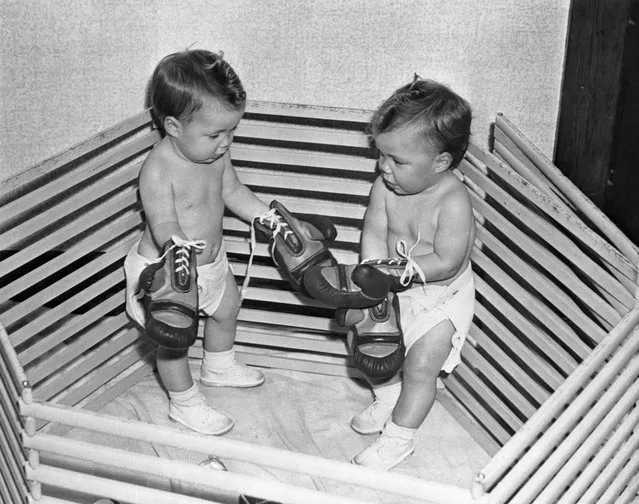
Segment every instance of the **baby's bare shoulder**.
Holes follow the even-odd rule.
[[[466,185],[454,175],[450,176],[441,187],[439,199],[443,205],[470,205],[470,197]]]
[[[166,176],[170,173],[171,167],[175,165],[176,160],[171,158],[176,158],[175,154],[171,152],[163,142],[160,142],[153,148],[144,161],[141,170],[141,174],[152,177],[159,176]]]

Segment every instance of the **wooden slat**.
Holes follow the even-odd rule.
[[[282,165],[292,167],[304,167],[317,170],[322,169],[338,170],[373,174],[375,169],[376,160],[352,155],[308,151],[285,148],[280,148],[257,146],[241,144],[233,144],[231,148],[231,157],[234,163],[239,166],[243,163],[251,162],[253,163]]]
[[[42,178],[49,178],[61,167],[70,163],[117,140],[145,127],[151,127],[151,118],[149,110],[144,111],[115,125],[68,149],[43,161],[24,171],[5,180],[0,183],[0,201],[2,201],[13,192],[22,187],[31,185],[35,181]]]
[[[562,338],[566,338],[574,352],[583,357],[591,350],[576,334],[574,330],[549,308],[553,307],[558,310],[589,336],[593,342],[598,342],[605,336],[606,332],[582,311],[576,303],[559,289],[535,268],[522,259],[519,254],[511,250],[497,239],[489,230],[478,223],[476,244],[482,246],[477,249],[488,249],[515,271],[517,275],[527,283],[530,289],[536,291],[545,303],[536,311],[531,311],[536,315],[538,320],[542,321],[557,333],[562,333]],[[536,298],[532,297],[532,303],[525,302],[528,308],[538,305]],[[511,290],[504,286],[517,297],[516,289]]]
[[[468,432],[471,436],[487,454],[491,456],[498,451],[501,446],[490,434],[476,419],[454,395],[444,388],[443,390],[438,390],[437,400],[444,408],[466,432]]]
[[[333,195],[339,195],[368,197],[371,186],[370,182],[360,180],[326,176],[310,175],[302,173],[290,174],[270,170],[236,167],[237,175],[243,183],[249,186],[274,188],[299,191],[329,193]]]
[[[0,289],[0,298],[8,299],[27,289],[61,270],[67,265],[72,263],[88,254],[98,252],[106,252],[110,249],[104,245],[119,236],[129,232],[142,222],[140,212],[133,212],[120,216],[100,229],[95,233],[84,238],[44,264],[34,269]],[[16,261],[20,261],[21,265],[27,262],[25,258],[37,253],[38,245],[42,242],[36,242],[30,249],[29,253],[25,254],[18,253],[11,256],[10,260],[19,255]],[[67,231],[71,232],[74,227],[72,222]],[[41,252],[48,251],[44,247]]]
[[[588,225],[604,235],[611,239],[613,243],[619,246],[620,251],[630,258],[637,255],[636,248],[632,245],[629,246],[629,242],[622,234],[599,209],[586,207],[587,213],[585,218],[591,217],[595,217],[595,223],[602,227],[596,228],[591,221],[588,221]],[[514,143],[499,129],[495,127],[495,133],[497,137],[501,138],[501,142],[496,140],[494,143],[494,154],[525,178],[528,178],[522,173],[521,162],[510,149],[519,153],[521,157],[528,159]],[[571,214],[578,220],[585,216],[578,216],[571,202],[567,200],[565,195],[553,184],[550,185],[554,192],[539,187],[539,183],[534,184],[547,195],[551,194],[558,197],[555,203],[563,208],[565,212]],[[627,278],[622,276],[617,271],[613,269],[612,273],[618,278],[625,282]],[[629,279],[636,284],[638,279],[636,277]],[[639,264],[635,259],[632,264]],[[580,204],[580,209],[583,210],[584,206]],[[504,147],[506,143],[509,147]],[[553,165],[552,169],[557,169]]]
[[[525,335],[526,340],[525,344],[535,348],[545,355],[567,375],[575,369],[578,362],[556,343],[545,328],[529,318],[493,289],[487,289],[487,284],[480,280],[478,291],[512,324]],[[473,262],[494,279],[502,287],[517,300],[521,302],[523,307],[535,316],[543,314],[543,310],[537,306],[532,296],[527,296],[522,290],[517,288],[517,282],[506,275],[486,256],[478,252],[472,255]],[[474,252],[479,250],[475,247]]]
[[[63,355],[65,357],[59,365],[53,358],[47,362],[51,367],[50,372],[45,374],[45,380],[33,386],[34,398],[45,401],[65,390],[77,382],[83,380],[86,374],[99,367],[105,362],[115,356],[121,351],[140,339],[143,343],[149,343],[148,339],[141,337],[139,331],[132,329],[120,328],[119,332],[112,334],[105,334],[103,339],[97,341],[98,345],[92,345],[92,341],[87,343],[80,340],[66,347],[72,352],[71,356]],[[120,327],[127,325],[118,320]]]
[[[509,166],[525,179],[532,183],[556,204],[564,208],[564,210],[574,213],[574,209],[569,204],[562,193],[556,188],[534,164],[525,162],[516,154],[519,150],[512,141],[504,137],[503,132],[499,131],[495,127],[495,140],[493,144],[493,153],[505,164]]]
[[[57,229],[55,233],[46,233],[37,241],[19,250],[0,263],[0,271],[7,273],[20,267],[44,253],[61,249],[64,243],[78,236],[97,224],[101,223],[103,219],[112,220],[114,215],[119,213],[137,201],[136,191],[135,187],[129,187],[101,205],[91,209],[78,218]],[[139,221],[137,224],[131,224],[131,229],[141,223],[141,215],[139,211],[132,211]],[[10,295],[5,294],[8,298]]]
[[[628,308],[634,306],[634,298],[624,286],[579,249],[562,231],[551,226],[537,215],[528,209],[521,203],[510,196],[507,192],[492,181],[482,172],[469,163],[461,162],[460,171],[487,194],[505,208],[512,216],[516,216],[523,226],[527,227],[539,236],[543,238],[547,245],[553,247],[555,251],[571,262],[588,276],[598,285],[614,296]]]
[[[536,350],[520,340],[510,332],[498,318],[493,315],[489,309],[485,308],[481,302],[477,302],[475,316],[493,333],[503,347],[507,348],[516,355],[524,362],[531,367],[531,372],[547,386],[550,390],[554,390],[562,383],[564,378],[560,373],[538,354]],[[504,304],[507,304],[496,292],[480,279],[476,278],[475,282],[478,293],[487,298],[490,303],[498,308],[502,308]]]
[[[225,244],[227,252],[235,254],[243,254],[248,257],[250,250],[249,238],[229,237],[225,237]],[[359,262],[359,255],[355,252],[347,250],[331,249],[334,256],[337,261],[343,264],[355,264]],[[267,258],[271,256],[268,250],[268,245],[263,243],[257,243],[255,247],[255,257]],[[251,275],[256,277],[259,276],[257,272],[264,272],[264,278],[270,278],[277,279],[282,278],[279,272],[275,274],[267,273],[264,266],[261,267],[254,264],[251,270],[255,269],[256,273]],[[245,270],[246,264],[237,263],[238,269],[235,275],[244,274],[239,272]]]
[[[244,299],[247,300],[267,302],[280,304],[297,305],[302,305],[310,307],[329,307],[321,301],[303,296],[303,295],[295,291],[274,289],[262,287],[249,287]]]
[[[338,326],[333,320],[320,317],[309,316],[293,313],[279,313],[268,310],[262,310],[246,308],[241,308],[239,313],[238,320],[242,322],[259,323],[267,325],[277,325],[287,327],[296,327],[309,329],[319,331],[331,332],[337,330]]]
[[[2,322],[7,327],[42,307],[49,301],[71,290],[78,285],[107,268],[112,266],[116,261],[123,259],[126,254],[138,238],[136,235],[120,241],[112,246],[104,253],[94,258],[71,273],[44,288],[21,303],[5,311],[2,316]],[[47,317],[52,318],[53,312],[62,313],[62,307],[70,306],[68,313],[100,294],[100,290],[93,295],[87,296],[79,302],[72,303],[71,299],[78,300],[77,294],[70,299],[62,303],[47,313]],[[124,279],[124,274],[121,268],[106,277],[116,280]],[[10,336],[12,343],[17,346],[19,339],[14,331]],[[97,283],[106,288],[108,285],[103,277]],[[88,288],[82,292],[88,292]],[[24,327],[19,330],[24,331]]]
[[[361,373],[350,366],[346,358],[336,356],[313,354],[305,352],[299,352],[250,347],[244,347],[240,344],[237,349],[238,359],[249,365],[321,374],[354,378],[362,378]],[[189,357],[201,359],[203,354],[201,348],[191,347]]]
[[[125,291],[121,290],[103,301],[83,314],[76,315],[63,323],[52,332],[43,337],[27,347],[18,354],[19,359],[22,365],[27,369],[30,363],[44,354],[78,333],[84,330],[89,326],[99,321],[98,326],[110,320],[107,318],[100,320],[107,314],[123,304],[125,301]],[[33,380],[33,370],[29,370],[26,374],[30,375],[30,380]],[[84,340],[88,337],[86,333],[82,336]],[[101,328],[96,331],[99,333],[103,330]]]
[[[16,470],[11,467],[15,463],[14,461],[8,462],[2,457],[0,457],[0,473],[1,477],[0,481],[3,481],[7,484],[0,484],[2,488],[2,494],[3,502],[10,503],[19,503],[24,502],[28,493],[24,483],[17,476]]]
[[[0,207],[0,223],[12,220],[36,207],[40,207],[44,203],[77,186],[82,185],[88,180],[111,170],[114,166],[143,152],[151,147],[158,140],[158,134],[154,132],[114,152],[108,152],[102,155],[88,163],[82,165],[81,169],[73,171],[53,180],[47,184],[30,192],[24,196]],[[94,199],[96,192],[93,187],[93,193]],[[98,191],[99,195],[103,191]]]
[[[358,221],[362,221],[366,207],[364,205],[339,201],[330,201],[313,198],[302,198],[286,196],[270,192],[263,192],[256,189],[255,192],[263,201],[268,201],[277,200],[285,206],[290,212],[297,213],[317,214],[325,216],[329,218],[341,219],[345,218]]]
[[[628,280],[627,285],[632,285],[636,289],[637,265],[633,264],[623,255],[572,213],[563,211],[563,207],[559,207],[541,192],[522,178],[519,174],[502,163],[495,157],[478,149],[471,145],[467,154],[467,158],[475,158],[493,173],[505,180],[509,180],[509,186],[543,211],[545,215],[560,225],[587,246],[601,258],[626,276]]]
[[[512,435],[486,410],[484,405],[480,403],[456,377],[453,373],[444,380],[446,388],[456,399],[459,403],[464,405],[476,420],[483,428],[487,432],[494,438],[499,445],[503,445]]]
[[[521,303],[523,307],[554,334],[570,346],[571,350],[582,358],[588,354],[591,348],[583,342],[573,329],[559,315],[554,312],[553,308],[563,311],[564,315],[589,335],[594,343],[602,340],[606,333],[590,319],[586,317],[576,305],[561,295],[558,289],[506,247],[501,244],[492,234],[479,224],[476,243],[472,258],[482,262],[484,271],[490,270],[492,275],[505,290]],[[517,276],[508,274],[488,258],[487,249],[494,253],[499,259],[504,261],[513,269]],[[529,285],[527,290],[524,286],[524,282]]]
[[[577,500],[586,490],[590,484],[602,470],[611,459],[625,443],[629,442],[629,438],[639,422],[639,407],[635,405],[634,409],[630,412],[620,424],[618,428],[608,437],[602,445],[600,450],[595,453],[583,467],[577,478],[573,481],[571,485],[561,497],[557,500],[557,504],[574,504]],[[637,440],[637,447],[639,447],[639,431],[636,432]],[[562,468],[562,472],[567,470],[568,464]],[[585,449],[583,444],[579,449],[580,452]]]
[[[41,316],[31,321],[14,332],[10,336],[12,343],[17,345],[22,343],[41,331],[67,316],[76,309],[97,297],[103,292],[113,287],[124,280],[124,273],[121,268],[104,277],[83,290],[79,291],[68,299],[57,306],[46,311],[46,316]],[[42,304],[34,302],[32,307],[27,311],[27,315],[38,309]],[[90,277],[90,273],[86,275],[79,275],[78,282],[85,280]],[[23,313],[15,313],[11,315],[19,319],[26,315]],[[87,270],[91,273],[90,269],[93,265],[89,264]],[[37,295],[30,298],[31,301]],[[17,306],[22,308],[22,304]],[[103,259],[103,256],[98,259]],[[79,273],[86,273],[82,271]]]
[[[569,438],[573,436],[574,431],[570,433],[568,438],[545,460],[540,470],[544,470],[543,466],[554,465],[552,459],[560,456],[564,461],[560,468],[554,468],[552,479],[543,484],[543,490],[536,496],[539,503],[555,504],[564,492],[567,481],[574,481],[576,476],[593,460],[593,456],[619,431],[625,431],[628,437],[628,431],[624,429],[622,419],[631,420],[634,426],[639,420],[637,409],[633,411],[634,405],[639,398],[639,380],[631,385],[605,414],[601,415],[601,419],[590,434],[580,442],[576,440],[570,441]],[[574,450],[569,454],[565,448],[574,446]],[[599,407],[599,401],[594,407]]]
[[[524,397],[508,378],[497,371],[477,350],[470,342],[466,342],[462,348],[461,353],[464,365],[468,367],[470,371],[479,376],[485,376],[489,383],[507,397],[510,402],[527,418],[533,414],[536,410],[536,405],[531,404],[528,398]]]
[[[359,244],[361,237],[361,230],[355,227],[336,224],[335,225],[337,232],[337,236],[336,241],[341,243],[354,244]],[[223,227],[225,232],[242,232],[249,236],[250,228],[248,223],[236,217],[228,216],[223,218]]]
[[[505,443],[531,417],[576,366],[636,302],[634,298],[636,267],[578,218],[571,204],[544,174],[505,138],[495,142],[502,159],[481,152],[473,145],[459,172],[468,186],[479,226],[473,255],[477,294],[477,313],[462,355],[462,364],[445,380],[448,409],[458,411],[475,436],[492,449]],[[121,267],[86,289],[81,284],[116,264],[129,248],[142,223],[135,194],[135,179],[141,163],[132,163],[92,183],[75,184],[93,172],[97,178],[111,170],[118,155],[129,147],[114,141],[97,156],[76,167],[60,165],[58,177],[42,173],[23,179],[33,184],[33,201],[17,186],[7,192],[10,205],[0,209],[0,214],[15,219],[15,210],[30,217],[0,235],[3,246],[16,252],[0,264],[12,272],[51,252],[59,254],[0,289],[0,296],[13,298],[31,286],[44,282],[55,272],[93,252],[100,254],[66,277],[4,311],[10,326],[25,320],[11,335],[12,344],[21,346],[19,357],[38,393],[65,404],[97,404],[125,388],[104,386],[116,379],[127,386],[126,368],[138,365],[134,380],[153,369],[147,358],[155,348],[133,328],[122,308],[125,291],[111,292],[106,300],[97,297],[124,282]],[[322,214],[338,222],[338,239],[332,249],[338,262],[357,263],[362,220],[377,162],[365,131],[370,112],[296,107],[280,104],[249,104],[231,151],[239,175],[266,203],[275,198],[294,212]],[[272,262],[267,244],[259,243],[254,249],[256,262],[240,316],[236,345],[239,359],[250,364],[362,378],[352,365],[345,343],[345,329],[335,325],[330,307],[293,292]],[[249,225],[232,216],[224,219],[225,241],[238,282],[246,273],[249,247]],[[138,139],[127,139],[128,146],[147,138],[151,147],[158,132],[140,133]],[[65,199],[38,215],[41,201],[52,200],[62,194]],[[70,297],[53,309],[42,305],[63,294]],[[201,358],[201,337],[188,354]],[[97,303],[84,313],[73,312],[95,298]],[[114,194],[98,206],[94,201],[107,193]]]
[[[11,492],[18,492],[25,496],[26,488],[23,472],[21,469],[24,463],[25,457],[21,446],[15,446],[17,440],[9,434],[8,437],[4,431],[0,437],[0,460],[2,463],[2,473],[4,478],[10,485]],[[2,407],[0,410],[0,426],[7,425],[9,421]],[[13,445],[9,442],[13,440]]]
[[[0,403],[0,430],[2,434],[0,437],[5,444],[5,458],[13,460],[21,460],[25,458],[23,448],[20,442],[21,434],[21,419],[19,418],[14,405],[16,401],[9,398],[5,390],[0,387],[0,399],[2,399],[2,403]]]
[[[573,292],[579,299],[585,303],[606,323],[609,330],[621,320],[622,315],[588,285],[583,282],[573,271],[547,249],[538,242],[532,239],[500,214],[498,210],[490,205],[488,201],[479,196],[475,191],[470,188],[469,192],[473,206],[476,210],[476,217],[479,222],[486,222],[495,227],[506,236],[538,264],[543,267],[546,272],[551,275],[555,282],[562,284],[564,288]],[[617,303],[616,308],[626,311],[624,305]]]
[[[346,346],[346,339],[345,334],[333,333],[322,333],[306,331],[302,328],[298,329],[281,326],[269,327],[269,326],[239,322],[237,329],[237,334],[235,342],[250,348],[266,347],[274,350],[311,352],[345,357],[349,357]],[[198,339],[194,346],[202,346],[203,324],[201,322],[198,334]]]
[[[483,382],[463,364],[456,366],[454,377],[464,381],[466,391],[471,391],[475,396],[483,398],[482,399],[494,413],[494,414],[501,422],[505,423],[510,431],[515,432],[523,425],[523,421],[514,414],[511,410],[494,391]]]
[[[130,321],[124,312],[116,316],[103,319],[100,323],[90,330],[82,334],[82,337],[74,340],[70,343],[62,345],[53,351],[50,356],[34,365],[26,368],[26,372],[33,387],[42,381],[55,375],[62,368],[67,364],[85,352],[109,338],[114,334],[130,325]],[[45,341],[51,338],[47,336]]]
[[[354,109],[350,108],[313,106],[285,103],[270,102],[262,101],[254,101],[248,100],[246,107],[246,114],[256,114],[277,116],[281,116],[287,120],[291,118],[302,118],[335,122],[349,122],[367,124],[371,117],[372,111],[368,110]]]
[[[47,401],[58,394],[62,395],[52,401],[56,404],[71,405],[76,404],[98,388],[139,360],[141,356],[151,350],[154,346],[145,338],[141,338],[137,330],[131,330],[117,339],[111,340],[99,351],[87,357],[83,358],[79,364],[73,368],[73,373],[66,373],[49,382],[44,382],[42,386],[34,388],[34,397],[38,400]],[[79,385],[69,388],[69,385],[74,384],[87,374],[89,379],[82,379]],[[107,362],[117,354],[118,358],[112,362]],[[126,352],[121,351],[129,346]]]
[[[625,234],[621,232],[613,222],[566,176],[502,114],[498,114],[495,122],[496,130],[501,131],[522,151],[523,155],[534,163],[563,195],[583,214],[605,236],[635,265],[639,264],[639,249]]]
[[[46,212],[40,214],[17,225],[0,235],[0,239],[5,249],[10,249],[16,247],[18,243],[33,235],[41,235],[42,231],[53,225],[63,222],[71,214],[95,203],[96,194],[106,194],[130,183],[136,179],[139,171],[139,164],[134,164],[126,167],[108,175],[96,186],[92,185],[81,190],[67,199],[50,207]]]
[[[243,138],[266,140],[271,140],[275,142],[293,142],[324,145],[363,149],[370,149],[370,138],[362,131],[356,131],[345,129],[329,128],[296,124],[285,124],[264,120],[256,120],[245,117],[239,124],[234,137],[234,142],[242,143]]]
[[[119,375],[112,379],[108,384],[108,388],[99,388],[76,405],[86,410],[97,411],[130,389],[138,382],[154,372],[156,348],[151,348],[146,354]],[[48,434],[64,436],[72,427],[60,424],[49,425],[45,427]]]
[[[242,330],[238,331],[236,342],[244,345],[268,347],[272,349],[280,349],[288,351],[304,351],[322,353],[348,357],[348,353],[344,341],[335,340],[331,340],[324,338],[312,338],[312,334],[308,333],[305,335],[299,331],[288,334],[282,331],[260,332],[259,335],[254,331]]]
[[[467,345],[472,345],[479,349],[481,349],[494,360],[495,360],[506,375],[512,382],[518,384],[535,402],[536,407],[542,404],[550,396],[550,392],[536,381],[531,379],[524,369],[507,353],[482,330],[477,325],[473,324],[470,329],[468,341],[462,349]]]

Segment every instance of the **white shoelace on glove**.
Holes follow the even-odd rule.
[[[184,240],[176,235],[172,235],[171,238],[173,245],[168,248],[160,257],[152,261],[149,261],[148,264],[153,264],[161,262],[171,250],[177,247],[181,248],[176,253],[180,255],[176,260],[177,265],[176,272],[184,271],[189,272],[190,264],[190,249],[193,248],[197,250],[201,250],[205,248],[206,244],[205,240]],[[140,291],[135,295],[136,299],[140,299],[144,296],[144,292]]]
[[[173,243],[160,257],[150,263],[156,263],[162,261],[169,252],[177,247],[179,249],[176,253],[178,256],[175,261],[177,265],[176,272],[179,272],[184,270],[189,271],[190,263],[190,252],[191,248],[198,250],[203,250],[207,243],[203,240],[186,240],[181,238],[176,235],[170,236]]]
[[[247,292],[251,274],[250,272],[252,265],[256,247],[255,224],[255,220],[272,229],[273,237],[269,253],[273,256],[273,252],[275,245],[275,238],[278,234],[282,234],[284,240],[293,232],[285,221],[281,220],[276,214],[278,210],[274,208],[254,218],[250,226],[250,253],[247,265],[246,273],[240,291],[240,302],[242,302]]]
[[[405,267],[400,277],[400,284],[404,287],[408,285],[416,274],[421,279],[422,283],[426,284],[426,278],[422,268],[419,265],[412,257],[412,252],[421,240],[421,233],[419,230],[417,240],[413,246],[409,249],[406,240],[399,240],[396,245],[396,250],[399,257],[395,257],[384,259],[368,259],[362,260],[360,264],[381,265],[399,265],[406,261]]]
[[[421,239],[420,231],[418,233],[418,237],[415,244],[407,250],[407,242],[404,240],[399,240],[396,245],[396,250],[401,259],[405,259],[407,262],[406,266],[400,277],[400,284],[403,286],[407,286],[416,274],[420,278],[423,284],[426,284],[426,278],[422,268],[419,265],[412,257],[412,252],[418,244]]]

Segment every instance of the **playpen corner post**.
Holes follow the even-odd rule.
[[[486,494],[484,483],[485,479],[485,475],[482,471],[476,474],[476,475],[472,483],[471,488],[471,495],[475,502],[484,502]]]
[[[23,400],[25,404],[31,404],[33,401],[33,394],[32,389],[29,382],[26,380],[22,382],[21,400],[22,399]]]
[[[33,480],[30,480],[28,483],[30,493],[34,500],[34,502],[37,502],[41,500],[42,496],[42,487],[41,483]]]
[[[32,479],[34,471],[37,471],[40,466],[40,452],[35,449],[26,447],[28,446],[26,438],[31,438],[35,436],[37,432],[36,418],[29,416],[28,410],[33,401],[30,392],[28,395],[29,402],[23,397],[19,399],[19,407],[21,415],[23,415],[23,430],[21,434],[22,445],[26,452],[27,457],[24,463],[24,468],[28,489],[29,489],[28,502],[35,504],[41,501],[42,497],[42,485],[39,481]],[[28,387],[23,390],[32,390]]]

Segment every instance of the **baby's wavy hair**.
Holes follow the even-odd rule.
[[[151,77],[148,93],[148,100],[159,127],[162,128],[166,117],[173,116],[179,120],[188,122],[193,113],[201,108],[206,97],[214,98],[229,108],[238,109],[246,102],[246,93],[239,77],[229,63],[223,59],[223,55],[200,49],[194,49],[173,53],[163,58],[158,64]]]
[[[421,128],[423,138],[441,152],[449,152],[452,157],[451,168],[457,166],[461,161],[468,147],[471,131],[472,111],[469,103],[446,86],[432,80],[423,79],[416,74],[413,81],[397,89],[375,112],[369,125],[369,130],[372,136],[402,127],[415,125]]]

